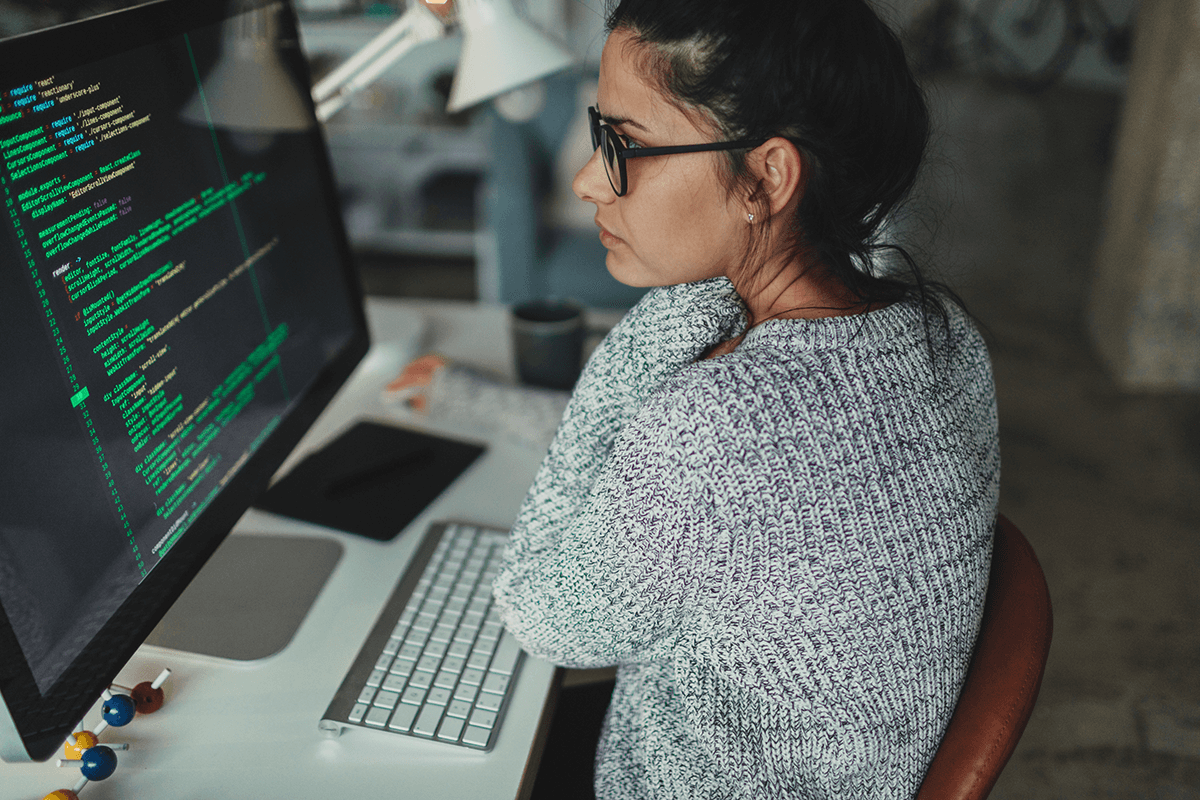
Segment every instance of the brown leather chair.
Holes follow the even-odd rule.
[[[980,800],[987,797],[1016,746],[1030,716],[1039,691],[1052,635],[1052,609],[1045,577],[1029,542],[1007,518],[1000,514],[996,525],[990,579],[979,636],[962,692],[943,739],[917,795],[917,800]]]

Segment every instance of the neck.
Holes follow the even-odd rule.
[[[843,285],[818,262],[803,263],[797,259],[783,264],[769,262],[753,275],[730,277],[747,307],[751,327],[771,319],[805,318],[812,319],[860,313],[864,308]]]

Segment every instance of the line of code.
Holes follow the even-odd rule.
[[[104,79],[84,82],[52,76],[0,92],[0,174],[7,211],[64,367],[71,404],[85,422],[139,569],[146,575],[146,561],[130,526],[120,489],[136,480],[154,495],[154,514],[163,520],[166,531],[154,546],[143,545],[156,556],[165,552],[247,456],[240,448],[228,459],[217,441],[255,399],[268,375],[282,375],[280,350],[289,338],[288,324],[260,325],[261,337],[235,361],[237,365],[197,393],[193,364],[179,353],[216,333],[211,309],[230,293],[258,298],[253,268],[279,245],[278,235],[256,245],[247,243],[235,210],[239,198],[268,181],[265,171],[247,171],[234,178],[179,189],[176,197],[165,199],[164,181],[147,192],[142,175],[162,174],[163,159],[170,158],[154,135],[156,111],[140,109],[121,92],[106,88]],[[228,237],[235,226],[244,258],[221,262],[211,257],[178,257],[209,236]],[[106,421],[114,414],[123,442],[101,438],[94,424],[97,399],[104,404]],[[114,475],[109,452],[117,445],[132,456],[132,476]],[[269,429],[250,444],[256,448]],[[219,151],[220,176],[226,175]]]
[[[34,256],[21,212],[26,210],[17,202],[21,195],[29,196],[28,189],[21,193],[13,183],[43,167],[64,159],[69,152],[65,140],[48,146],[45,137],[39,136],[46,126],[39,126],[0,140],[0,152],[4,159],[4,171],[0,173],[0,185],[3,189],[5,206],[39,301],[45,315],[49,332],[57,349],[69,388],[71,405],[78,410],[108,489],[119,521],[138,569],[143,576],[148,572],[144,558],[135,538],[116,480],[97,432],[94,420],[87,405],[88,389],[80,385],[76,370],[38,268],[38,263]],[[73,87],[68,84],[56,84],[52,78],[4,92],[0,102],[0,131],[5,130],[4,126],[13,126],[30,113],[48,110],[67,96]],[[38,159],[33,166],[27,166],[33,159]]]

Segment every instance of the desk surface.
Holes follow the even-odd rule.
[[[518,796],[548,697],[556,689],[555,667],[527,656],[494,751],[484,753],[408,738],[352,729],[336,739],[324,738],[316,725],[428,524],[439,519],[465,519],[502,526],[510,526],[542,454],[512,441],[492,441],[486,454],[394,540],[381,543],[252,510],[237,525],[233,534],[294,535],[332,538],[344,545],[344,554],[290,643],[280,653],[258,661],[238,662],[143,645],[116,680],[126,686],[153,679],[164,666],[172,670],[162,710],[101,734],[103,742],[130,742],[112,778],[87,785],[82,800],[193,798],[345,798],[401,795],[407,798],[512,798]],[[381,403],[380,390],[412,356],[427,349],[511,376],[511,357],[503,307],[445,302],[374,300],[367,302],[374,346],[350,381],[293,454],[297,459],[354,421],[363,417],[413,424],[413,418]],[[0,800],[38,800],[55,789],[72,787],[79,771],[47,764],[0,764]],[[427,422],[416,423],[428,431],[463,435]],[[84,720],[89,729],[99,720],[98,705]]]

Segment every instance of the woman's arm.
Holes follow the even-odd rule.
[[[690,412],[656,395],[661,386],[719,342],[744,328],[744,308],[729,282],[720,279],[652,290],[602,342],[584,370],[555,439],[520,512],[495,591],[508,627],[530,651],[564,664],[591,665],[655,657],[667,643],[691,589],[687,573],[695,566],[696,507],[707,502],[708,485],[685,477],[696,467],[686,462],[699,446]]]

